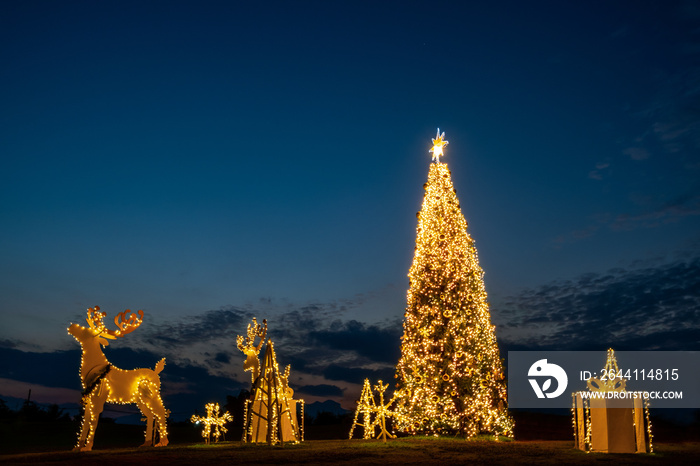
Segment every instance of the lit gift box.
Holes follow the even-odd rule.
[[[573,393],[572,417],[576,448],[589,452],[620,453],[644,453],[653,451],[651,427],[649,420],[648,400],[643,399],[638,392],[629,392],[625,389],[626,379],[616,378],[603,380],[594,378],[588,381],[589,392],[580,391]],[[613,350],[609,348],[605,371],[609,374],[620,374]]]

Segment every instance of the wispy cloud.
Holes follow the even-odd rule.
[[[295,307],[286,302],[281,308],[263,300],[258,305],[230,306],[197,314],[164,324],[154,325],[148,330],[144,329],[138,340],[132,341],[132,349],[140,348],[154,354],[162,353],[176,364],[203,368],[210,376],[229,377],[242,384],[250,383],[250,375],[243,372],[243,355],[236,346],[236,335],[244,335],[248,324],[254,316],[260,322],[265,317],[268,321],[268,338],[273,340],[279,364],[283,366],[291,363],[293,376],[290,383],[297,388],[305,385],[307,393],[312,394],[321,389],[307,388],[328,385],[336,388],[323,387],[323,391],[341,396],[349,385],[361,384],[365,377],[393,377],[394,366],[398,360],[400,351],[401,320],[372,324],[342,319],[346,312],[366,298],[360,296],[352,300],[313,303]]]
[[[631,109],[631,113],[639,128],[638,132],[622,151],[629,158],[639,161],[649,159],[654,152],[681,163],[686,169],[698,163],[698,149],[700,149],[700,67],[685,67],[677,71],[669,72],[660,72],[657,79],[657,87],[648,100],[640,102]],[[697,54],[698,43],[686,41],[678,44],[675,53],[679,55],[690,53]]]
[[[588,177],[595,180],[602,180],[604,177],[609,176],[610,170],[610,162],[599,162],[595,164],[595,169],[590,171]]]
[[[693,196],[682,196],[672,201],[654,209],[635,215],[620,214],[611,221],[609,225],[610,229],[615,231],[626,230],[633,230],[641,228],[653,228],[678,221],[685,217],[700,215],[700,196],[697,195]]]
[[[564,244],[574,243],[593,236],[602,231],[631,231],[643,229],[652,229],[679,222],[688,217],[694,217],[700,215],[700,194],[686,193],[666,202],[659,202],[652,199],[648,196],[642,200],[638,199],[637,212],[613,214],[609,212],[598,214],[590,217],[588,225],[556,236],[552,241],[555,247],[559,247]]]
[[[659,266],[634,269],[615,269],[603,274],[585,274],[571,280],[553,282],[536,288],[526,290],[511,298],[493,314],[498,317],[499,341],[508,348],[575,350],[594,350],[610,347],[622,350],[700,350],[700,257]]]
[[[628,147],[621,152],[626,155],[633,160],[647,160],[650,156],[648,150],[642,147]]]
[[[187,418],[193,410],[212,400],[224,401],[226,395],[234,395],[241,389],[250,387],[250,376],[242,371],[244,357],[235,345],[236,335],[244,333],[251,317],[268,318],[269,336],[274,341],[279,365],[292,364],[290,383],[297,393],[308,401],[335,399],[350,407],[358,395],[363,378],[391,380],[399,354],[402,329],[400,320],[371,324],[340,318],[333,304],[318,303],[292,308],[276,315],[248,306],[243,309],[230,306],[197,314],[152,328],[122,347],[119,339],[104,350],[110,362],[121,368],[152,367],[160,357],[167,356],[166,368],[161,375],[165,400],[175,419]],[[700,258],[693,257],[659,265],[635,265],[598,274],[591,273],[525,290],[491,310],[502,350],[517,349],[596,350],[612,346],[620,350],[700,350]],[[31,386],[55,387],[57,397],[74,394],[80,388],[78,374],[80,349],[47,353],[23,352],[16,348],[0,348],[0,377],[11,382],[0,381],[0,392]]]

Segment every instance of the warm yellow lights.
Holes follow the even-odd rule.
[[[374,396],[370,387],[369,379],[365,379],[363,388],[350,432],[349,438],[352,439],[354,430],[357,425],[363,427],[363,439],[380,438],[385,442],[387,438],[395,438],[395,435],[388,432],[386,424],[386,417],[392,417],[397,418],[401,415],[391,408],[398,396],[397,392],[388,402],[384,403],[384,393],[389,385],[385,384],[380,379],[374,389],[379,395],[379,403],[375,402]],[[374,432],[377,426],[380,430],[378,435]],[[362,423],[358,422],[358,417],[362,417]]]
[[[225,424],[234,419],[226,410],[223,414],[219,414],[220,408],[218,403],[209,403],[205,405],[207,415],[203,417],[194,415],[191,418],[191,422],[197,424],[203,424],[204,426],[202,434],[207,444],[209,444],[212,431],[212,427],[214,427],[214,431],[215,443],[219,441],[219,437],[227,432]]]
[[[603,377],[601,378],[590,378],[586,383],[590,391],[625,391],[627,379],[620,377],[609,378]],[[618,374],[619,370],[613,348],[609,348],[607,353],[606,364],[604,371],[605,374]]]
[[[587,393],[579,391],[572,393],[572,425],[574,433],[575,447],[588,453],[592,452],[638,453],[653,452],[653,437],[649,415],[649,400],[633,397],[626,398],[612,397],[612,402],[607,398],[589,397]],[[626,392],[626,379],[619,376],[592,378],[587,381],[589,391],[598,394],[602,392]],[[614,351],[611,347],[607,352],[604,374],[621,374]],[[616,428],[609,428],[612,424]]]
[[[483,431],[512,437],[513,422],[507,411],[506,383],[503,374],[503,366],[496,340],[495,327],[491,324],[489,307],[477,250],[470,235],[446,163],[435,163],[431,165],[421,210],[418,214],[414,259],[409,271],[409,285],[400,360],[397,366],[397,427],[404,432],[432,434],[460,434],[471,437]],[[438,130],[431,152],[437,162],[447,142]]]
[[[242,335],[237,336],[237,346],[246,356],[246,360],[244,363],[244,371],[250,371],[253,383],[258,378],[260,370],[260,365],[258,355],[264,343],[265,337],[267,333],[267,322],[265,318],[262,325],[258,324],[256,318],[252,318],[252,325],[248,323],[247,332],[245,339]],[[256,336],[260,338],[259,343],[255,345]]]
[[[450,143],[446,139],[444,141],[445,133],[440,134],[439,128],[438,127],[436,137],[432,139],[433,145],[429,152],[433,154],[433,158],[431,159],[440,164],[439,158],[444,155],[444,147]]]
[[[268,340],[261,368],[257,356],[264,343],[264,339],[267,332],[267,321],[263,320],[264,327],[259,325],[254,317],[252,325],[248,324],[247,337],[237,336],[237,346],[247,357],[243,368],[253,371],[253,383],[251,397],[247,402],[245,408],[244,431],[243,440],[253,442],[266,442],[270,444],[282,443],[290,441],[295,442],[303,441],[303,424],[300,428],[297,419],[297,404],[301,405],[303,423],[303,400],[293,400],[293,391],[289,385],[290,366],[287,367],[284,373],[280,373],[272,341]],[[260,337],[260,342],[255,346],[255,337]]]
[[[160,379],[158,375],[166,365],[164,357],[157,363],[155,369],[145,369],[123,370],[115,367],[109,363],[101,348],[108,345],[108,340],[124,336],[140,326],[143,319],[143,311],[139,310],[137,315],[128,310],[118,314],[114,320],[119,330],[108,330],[102,321],[106,314],[99,312],[100,308],[96,306],[87,310],[87,320],[89,327],[72,324],[67,331],[81,344],[82,352],[80,373],[83,390],[82,402],[84,409],[81,431],[75,450],[88,451],[92,449],[95,431],[99,417],[105,403],[135,403],[146,417],[147,425],[144,445],[153,445],[156,432],[160,435],[160,439],[156,446],[166,446],[168,443],[166,421],[168,414],[163,405],[160,395]]]

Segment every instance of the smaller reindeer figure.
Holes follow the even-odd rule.
[[[248,324],[247,331],[247,335],[245,338],[241,335],[237,336],[237,346],[247,357],[244,363],[244,371],[251,371],[252,380],[253,384],[260,374],[260,364],[258,355],[264,343],[267,331],[267,322],[264,318],[262,327],[258,322],[254,316],[252,324]],[[257,347],[255,344],[255,337],[261,337]]]
[[[119,313],[114,320],[117,330],[108,330],[102,321],[106,314],[99,312],[100,308],[96,306],[87,310],[87,321],[89,328],[72,323],[67,332],[80,343],[83,351],[80,373],[83,390],[82,402],[85,410],[78,442],[74,450],[83,451],[90,451],[93,446],[95,430],[105,403],[135,403],[146,418],[147,424],[144,446],[151,446],[153,442],[153,433],[154,417],[157,422],[157,429],[160,435],[160,442],[155,446],[164,446],[168,444],[166,424],[167,414],[160,396],[160,380],[158,374],[164,369],[165,357],[156,364],[155,370],[147,369],[122,370],[111,365],[100,347],[109,345],[108,341],[123,337],[140,326],[143,319],[143,311],[139,310],[137,315],[129,310]]]

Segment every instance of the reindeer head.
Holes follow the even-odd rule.
[[[120,313],[113,319],[118,330],[111,330],[106,328],[103,322],[106,313],[100,311],[99,305],[87,310],[87,322],[90,327],[86,327],[73,323],[68,329],[68,333],[74,337],[79,342],[84,344],[94,340],[103,346],[109,345],[108,339],[114,340],[127,334],[133,331],[141,325],[143,318],[143,311],[138,309],[138,315],[128,310]],[[131,313],[127,318],[127,313]]]
[[[258,376],[259,366],[259,361],[257,357],[264,342],[267,330],[267,322],[265,318],[263,321],[263,325],[258,324],[256,318],[252,318],[252,325],[248,324],[246,337],[239,335],[237,338],[237,346],[247,357],[244,363],[244,371],[253,371],[253,380]],[[255,344],[255,338],[260,336],[260,340],[257,346]]]

